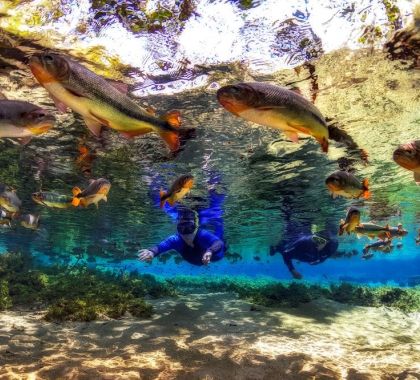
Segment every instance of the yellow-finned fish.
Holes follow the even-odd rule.
[[[111,187],[111,183],[107,180],[103,178],[98,179],[90,181],[88,187],[83,191],[78,187],[73,187],[73,197],[72,204],[76,207],[80,205],[87,208],[90,204],[95,204],[98,208],[98,202],[102,200],[106,202],[108,193]]]
[[[64,112],[68,107],[83,117],[89,130],[98,137],[103,126],[114,129],[127,137],[133,137],[146,134],[150,132],[156,132],[161,136],[172,151],[178,151],[180,147],[179,135],[180,115],[178,111],[173,111],[159,119],[138,105],[121,91],[121,87],[111,83],[78,63],[64,56],[50,53],[46,54],[38,54],[31,57],[29,65],[38,82],[49,92],[59,110]]]
[[[19,212],[19,210],[22,204],[21,200],[19,198],[16,193],[16,190],[12,188],[9,186],[2,184],[0,184],[0,207],[4,208],[5,210],[10,212],[13,213]]]
[[[357,236],[360,237],[360,235],[364,235],[370,238],[379,237],[379,236],[383,236],[383,238],[391,238],[390,229],[389,225],[384,226],[380,226],[376,224],[368,222],[369,223],[362,223],[357,226],[356,226],[354,230]]]
[[[366,199],[370,197],[369,186],[369,182],[367,179],[363,179],[363,181],[358,180],[354,175],[346,171],[339,170],[329,175],[325,182],[328,188],[332,194],[334,198],[340,196],[351,199],[358,198],[362,197]]]
[[[53,127],[55,122],[55,117],[46,110],[25,101],[9,100],[3,98],[0,102],[0,138],[17,138],[19,143],[24,144],[28,143],[33,137],[44,133]]]
[[[321,145],[323,152],[328,152],[328,146],[329,132],[328,127],[324,118],[318,109],[310,102],[300,95],[293,91],[271,84],[256,82],[240,83],[223,87],[218,90],[217,95],[218,100],[222,106],[232,113],[240,117],[258,124],[282,130],[291,141],[297,142],[299,133],[313,136]]]
[[[69,196],[58,194],[51,192],[47,192],[41,191],[32,194],[32,200],[37,203],[44,206],[51,208],[58,208],[63,209],[67,208],[72,207],[73,197]]]
[[[353,206],[348,209],[345,220],[341,220],[339,227],[339,235],[341,236],[346,231],[348,235],[355,230],[355,229],[360,223],[360,210]]]
[[[160,208],[164,207],[165,203],[168,202],[172,206],[178,201],[185,197],[192,187],[194,183],[194,177],[190,175],[182,175],[175,181],[168,192],[160,191]]]
[[[402,167],[413,172],[414,174],[414,179],[417,185],[420,185],[420,140],[415,140],[405,144],[401,144],[393,153],[393,158],[396,163]]]

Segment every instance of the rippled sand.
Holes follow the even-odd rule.
[[[176,299],[154,301],[157,313],[152,320],[142,321],[131,318],[98,322],[56,324],[43,322],[41,312],[1,312],[0,317],[0,379],[283,379],[345,379],[349,380],[386,379],[420,379],[420,318],[418,314],[406,315],[397,311],[381,308],[351,307],[324,300],[311,303],[297,309],[273,309],[259,308],[251,312],[249,303],[236,299],[233,294],[219,293],[215,294],[199,294]]]

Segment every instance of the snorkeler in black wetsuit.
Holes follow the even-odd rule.
[[[283,260],[292,275],[296,279],[300,279],[303,277],[294,267],[292,260],[297,260],[314,265],[322,263],[337,251],[338,243],[336,239],[330,238],[326,238],[316,235],[308,235],[300,238],[290,245],[284,248],[280,245],[275,247],[270,247],[270,254],[274,254],[276,252],[280,252],[283,258]]]

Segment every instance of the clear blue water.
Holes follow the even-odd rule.
[[[418,72],[403,61],[389,59],[382,47],[395,28],[408,27],[411,17],[411,4],[400,3],[399,24],[390,21],[383,6],[375,2],[352,9],[349,2],[327,2],[318,7],[310,2],[298,2],[273,16],[276,4],[271,1],[257,2],[248,10],[231,1],[197,2],[197,11],[182,25],[167,19],[158,31],[132,31],[122,20],[106,19],[101,27],[90,23],[93,11],[85,1],[78,4],[63,1],[62,17],[49,18],[39,9],[42,27],[20,15],[20,25],[12,15],[1,22],[10,44],[21,35],[26,39],[5,48],[5,37],[0,53],[4,57],[0,79],[0,90],[10,98],[29,101],[45,106],[57,115],[59,122],[57,128],[21,147],[8,140],[0,140],[0,182],[16,187],[25,211],[40,215],[40,230],[31,231],[18,226],[0,231],[0,251],[30,251],[40,262],[68,264],[85,263],[91,267],[117,269],[168,276],[182,274],[218,276],[223,275],[267,276],[282,279],[291,278],[279,254],[269,256],[269,247],[282,240],[290,242],[303,233],[336,229],[350,204],[361,208],[362,220],[394,225],[402,223],[408,234],[390,254],[375,253],[369,261],[361,258],[363,247],[371,241],[353,236],[339,237],[339,250],[345,257],[331,258],[317,266],[296,264],[305,279],[319,282],[347,280],[365,283],[390,283],[405,285],[410,278],[420,275],[420,247],[414,243],[420,224],[420,188],[415,185],[411,174],[392,161],[392,152],[400,143],[420,138]],[[129,91],[139,104],[153,105],[160,114],[173,108],[181,110],[184,126],[197,129],[196,136],[175,159],[169,157],[159,138],[150,135],[129,142],[108,129],[102,142],[91,136],[78,116],[71,113],[59,115],[47,94],[34,80],[17,53],[32,40],[38,42],[28,51],[55,49],[71,55],[100,74],[129,83]],[[338,168],[338,160],[350,154],[336,143],[328,155],[322,154],[314,139],[302,139],[299,144],[290,143],[280,132],[255,125],[233,116],[218,104],[215,93],[220,86],[245,80],[253,80],[298,87],[307,99],[316,95],[315,104],[325,116],[339,123],[369,155],[370,165],[354,162],[358,178],[369,178],[373,196],[368,200],[332,199],[325,186],[325,178]],[[144,264],[135,259],[138,249],[152,246],[177,230],[175,220],[157,207],[156,198],[160,187],[167,187],[180,175],[189,173],[196,177],[196,185],[183,203],[196,210],[208,210],[212,192],[219,197],[218,213],[202,221],[202,227],[212,231],[223,223],[229,256],[206,267],[195,267],[183,261],[174,252],[167,260]],[[41,189],[70,195],[73,186],[85,187],[89,178],[106,177],[112,184],[108,202],[85,209],[52,210],[31,202],[30,194]],[[97,153],[88,176],[83,174],[76,162],[80,143]],[[380,26],[383,35],[369,42],[361,41],[367,24]],[[332,37],[339,26],[343,30],[344,40]],[[64,35],[72,36],[75,45],[69,47]],[[28,5],[22,2],[16,10],[23,13]],[[200,24],[205,32],[199,39],[196,34]],[[214,21],[220,14],[226,15],[215,25]],[[101,46],[101,54],[95,55],[95,46]],[[353,250],[358,253],[348,257],[344,254]],[[309,60],[313,66],[302,65]]]

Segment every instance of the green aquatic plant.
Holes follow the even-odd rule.
[[[274,307],[295,307],[319,298],[327,298],[341,303],[360,306],[369,306],[373,307],[388,306],[407,312],[420,311],[420,287],[410,288],[360,286],[348,283],[324,285],[312,284],[304,282],[290,282],[284,281],[280,282],[268,279],[255,279],[243,277],[221,277],[217,278],[178,276],[168,281],[177,289],[182,292],[201,289],[211,292],[234,292],[241,298],[263,306]]]
[[[5,310],[11,307],[12,306],[12,302],[11,298],[9,294],[8,282],[4,280],[0,280],[0,311]]]
[[[148,317],[152,315],[153,307],[144,301],[143,296],[158,297],[176,294],[173,287],[151,276],[134,276],[122,275],[109,272],[92,271],[85,267],[66,267],[60,266],[35,268],[30,258],[25,255],[8,253],[0,255],[0,309],[6,309],[15,306],[29,306],[37,303],[47,308],[46,319],[60,321],[69,320],[88,321],[103,316],[111,318],[121,318],[128,310],[134,317]]]

